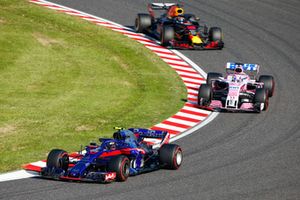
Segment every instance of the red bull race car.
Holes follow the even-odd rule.
[[[257,80],[257,75],[260,67],[258,64],[254,64],[232,63],[230,62],[226,64],[226,74],[225,78],[221,73],[217,73],[211,72],[207,74],[206,84],[202,84],[199,89],[198,94],[198,104],[201,108],[205,108],[210,110],[219,111],[234,111],[255,112],[259,113],[264,110],[267,110],[269,105],[269,98],[273,96],[274,92],[275,84],[273,76],[267,75],[261,75]]]
[[[203,25],[199,23],[199,18],[192,14],[185,14],[183,9],[181,5],[174,3],[150,3],[148,7],[149,14],[141,13],[138,14],[135,20],[135,31],[143,33],[149,33],[153,35],[160,40],[162,46],[170,46],[176,49],[221,49],[224,47],[223,36],[221,28],[217,27],[213,27],[209,28],[204,24]],[[163,11],[163,13],[157,18],[154,11]]]
[[[172,169],[176,170],[181,166],[183,158],[182,150],[177,144],[169,144],[170,134],[166,131],[153,130],[138,128],[123,129],[119,128],[113,135],[113,139],[105,138],[99,138],[101,144],[91,143],[85,147],[85,150],[69,155],[66,151],[59,149],[54,149],[49,152],[46,163],[46,167],[42,168],[40,172],[41,177],[51,179],[81,181],[105,183],[115,181],[125,181],[131,175],[135,175],[163,168]],[[161,142],[151,146],[150,143],[144,140],[150,138],[155,139]]]

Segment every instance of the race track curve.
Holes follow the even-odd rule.
[[[46,180],[35,178],[4,182],[0,183],[0,199],[123,199],[226,199],[230,200],[251,199],[293,200],[300,199],[300,104],[300,93],[298,82],[300,75],[299,59],[300,55],[300,1],[296,0],[283,1],[277,0],[247,0],[243,1],[235,0],[199,0],[195,1],[186,1],[185,6],[186,11],[197,15],[211,26],[221,26],[224,33],[225,48],[221,51],[180,51],[203,68],[207,72],[212,71],[223,72],[223,66],[228,61],[253,62],[261,64],[261,73],[274,75],[276,82],[275,96],[271,100],[269,110],[260,114],[244,114],[222,113],[212,122],[193,134],[176,141],[184,149],[184,161],[182,167],[176,171],[162,170],[129,178],[125,183],[99,184],[75,183]],[[53,0],[53,2],[68,6],[128,26],[132,26],[137,12],[146,12],[146,1],[136,0]]]

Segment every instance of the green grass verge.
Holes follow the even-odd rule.
[[[184,103],[181,99],[186,97],[185,87],[174,71],[156,56],[140,44],[107,29],[99,27],[74,17],[63,14],[34,5],[22,0],[0,0],[0,7],[0,150],[0,172],[12,170],[21,168],[22,164],[46,158],[48,151],[53,148],[62,148],[68,151],[75,151],[79,149],[80,143],[84,145],[91,141],[95,141],[101,136],[111,136],[113,126],[136,127],[149,127],[174,114]]]

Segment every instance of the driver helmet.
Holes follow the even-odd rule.
[[[175,12],[176,16],[181,16],[185,13],[184,12],[183,8],[179,7],[176,7]]]
[[[185,13],[184,12],[183,8],[173,5],[175,6],[171,6],[168,12],[168,16],[172,18],[174,17],[181,16]]]
[[[108,147],[109,150],[116,150],[116,143],[114,142],[109,142]]]
[[[239,74],[243,72],[243,70],[242,66],[239,66],[235,68],[234,71],[235,74]]]

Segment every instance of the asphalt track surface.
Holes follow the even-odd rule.
[[[228,61],[252,62],[261,64],[261,74],[271,74],[275,77],[276,83],[275,95],[271,100],[269,110],[260,114],[222,113],[211,123],[190,135],[175,142],[184,149],[184,161],[182,166],[178,171],[161,170],[129,178],[125,183],[95,184],[54,181],[35,178],[25,179],[0,183],[0,199],[138,199],[264,199],[280,200],[287,199],[292,200],[300,199],[300,119],[299,115],[300,91],[299,87],[300,67],[299,63],[300,51],[300,1],[296,0],[283,1],[275,0],[217,0],[200,0],[196,1],[186,1],[185,6],[186,11],[197,15],[209,25],[222,27],[224,33],[225,48],[221,51],[180,51],[200,66],[207,72],[212,71],[223,72],[223,66]],[[52,0],[54,2],[129,26],[133,25],[136,12],[146,12],[146,1],[138,0]]]

